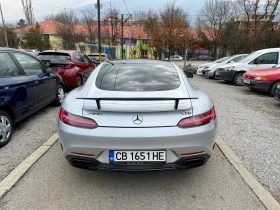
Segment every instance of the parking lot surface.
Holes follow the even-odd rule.
[[[52,134],[56,132],[57,120],[59,109],[60,108],[49,105],[49,106],[43,109],[14,126],[14,133],[12,138],[10,142],[4,147],[0,149],[0,182],[20,163],[47,140]]]
[[[190,79],[191,83],[209,94],[214,102],[217,114],[219,125],[219,135],[227,142],[244,164],[274,196],[279,203],[280,199],[280,166],[279,162],[280,156],[280,146],[279,142],[280,136],[280,103],[267,94],[251,90],[243,86],[235,86],[230,83],[225,83],[224,81],[208,79],[203,76],[195,75],[195,78]]]
[[[56,143],[31,169],[25,176],[0,202],[0,206],[1,210],[15,209],[124,209],[211,209],[215,210],[222,209],[239,209],[254,210],[265,209],[262,204],[236,171],[229,163],[217,148],[216,148],[213,156],[204,167],[183,171],[177,170],[153,172],[127,172],[105,171],[87,171],[71,167],[63,157],[58,143]]]

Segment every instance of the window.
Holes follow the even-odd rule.
[[[146,45],[146,40],[142,40],[142,44],[145,45]]]
[[[125,63],[106,64],[101,68],[98,74],[96,81],[96,87],[97,87],[103,90],[116,91],[163,91],[176,89],[181,85],[178,73],[174,66],[171,64],[153,63],[155,64],[145,64],[141,63]]]
[[[89,59],[88,58],[88,57],[81,53],[80,54],[81,58],[82,58],[84,63],[90,63]]]
[[[17,67],[12,59],[8,53],[0,53],[0,77],[10,77],[17,76],[21,75]]]
[[[272,53],[267,53],[260,56],[254,60],[254,63],[261,64],[278,64],[278,53],[276,52],[270,52]]]
[[[80,62],[84,62],[84,60],[78,52],[75,52],[74,55],[75,59]]]
[[[44,61],[49,61],[51,63],[58,63],[58,64],[62,63],[64,63],[62,64],[67,63],[71,61],[71,58],[69,54],[63,53],[58,53],[46,52],[48,53],[40,54],[38,57],[39,60]]]
[[[45,68],[42,63],[37,60],[34,58],[30,56],[24,54],[18,53],[14,53],[14,57],[15,56],[22,67],[27,75],[38,75],[45,71]]]

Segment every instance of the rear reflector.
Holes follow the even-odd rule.
[[[73,154],[84,156],[92,157],[96,156],[93,154],[88,154],[75,152],[70,152]]]
[[[181,154],[181,156],[187,156],[199,154],[203,153],[206,151],[203,151],[199,152],[194,152]]]
[[[66,124],[77,127],[88,128],[92,129],[98,127],[97,123],[93,120],[88,118],[83,117],[72,114],[66,111],[62,108],[60,110],[59,119]]]
[[[193,127],[199,126],[207,124],[216,119],[216,115],[214,107],[212,109],[207,112],[203,114],[188,118],[183,119],[179,122],[177,126],[182,128]]]

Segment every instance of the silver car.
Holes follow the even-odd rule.
[[[164,61],[144,60],[120,60],[109,62],[104,62],[93,71],[84,85],[70,92],[63,102],[59,115],[58,128],[61,146],[64,155],[72,166],[88,169],[103,169],[137,171],[145,170],[186,169],[204,165],[212,154],[217,130],[217,121],[214,107],[211,98],[198,88],[193,87],[188,80],[187,75],[191,77],[190,73],[184,73],[176,64]]]

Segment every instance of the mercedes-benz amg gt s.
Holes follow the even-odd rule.
[[[103,169],[132,171],[172,169],[186,169],[204,165],[212,154],[217,130],[217,123],[215,110],[211,98],[198,88],[192,87],[186,75],[192,75],[184,72],[175,64],[170,62],[149,60],[118,60],[102,63],[92,73],[84,85],[70,92],[65,99],[60,110],[58,125],[61,146],[65,157],[72,166],[88,169]]]

